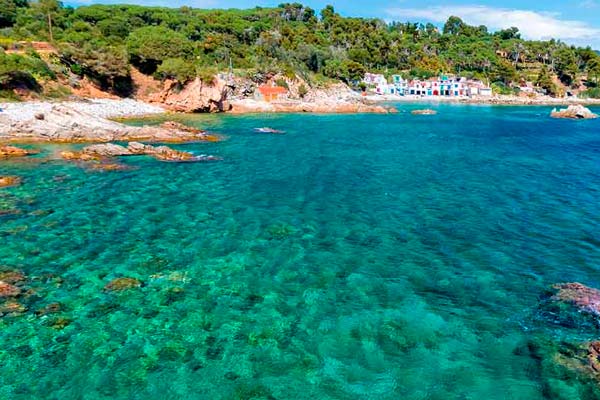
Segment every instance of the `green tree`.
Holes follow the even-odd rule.
[[[588,77],[588,82],[592,82],[597,87],[600,80],[600,56],[596,54],[596,56],[592,58],[588,61],[586,70]]]
[[[557,87],[553,81],[551,76],[546,65],[543,65],[537,78],[535,84],[539,87],[545,90],[549,95],[553,96],[557,96]]]
[[[192,63],[181,58],[169,58],[164,60],[158,68],[156,75],[162,79],[174,79],[183,84],[191,80],[197,76],[196,69]]]
[[[443,33],[447,35],[457,35],[463,31],[466,25],[461,18],[460,18],[456,16],[450,16],[443,28]]]
[[[54,42],[53,29],[53,21],[56,16],[60,11],[62,7],[62,2],[55,0],[38,0],[34,5],[44,16],[47,22],[48,35],[50,42]]]
[[[28,5],[27,1],[23,0],[0,0],[0,28],[9,27],[13,26],[16,21],[17,17],[18,9],[23,7],[27,7]]]
[[[500,31],[496,32],[496,36],[498,36],[503,40],[507,40],[518,39],[522,38],[517,27],[512,27],[508,29],[498,30]]]
[[[127,42],[127,47],[132,59],[132,62],[140,67],[146,72],[153,73],[162,62],[164,60],[171,58],[179,58],[188,59],[192,56],[193,50],[192,43],[183,35],[168,28],[161,26],[149,26],[134,30],[129,36]]]
[[[71,71],[79,75],[86,76],[93,80],[102,88],[116,93],[122,95],[126,95],[131,92],[132,86],[127,52],[124,46],[104,46],[97,44],[87,43],[80,46],[75,46],[68,44],[61,45],[61,57],[64,63],[70,67]]]
[[[574,51],[570,48],[566,47],[562,47],[554,54],[555,64],[555,69],[558,76],[561,81],[566,85],[570,85],[574,84],[577,78],[578,71],[578,67],[577,62]]]

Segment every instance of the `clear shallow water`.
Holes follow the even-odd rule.
[[[0,399],[31,399],[594,399],[594,386],[554,364],[552,355],[560,341],[574,343],[600,336],[597,332],[560,327],[539,314],[540,296],[552,282],[577,281],[600,288],[600,122],[550,120],[549,108],[438,105],[439,116],[412,116],[405,111],[417,107],[402,105],[398,116],[362,115],[191,116],[184,121],[229,136],[226,142],[188,145],[180,147],[224,157],[224,162],[205,164],[166,164],[142,157],[123,161],[140,169],[118,172],[91,172],[66,163],[0,163],[0,174],[19,174],[25,179],[22,187],[0,190],[1,207],[21,210],[19,214],[0,216],[0,264],[24,271],[35,294],[21,301],[30,309],[22,316],[0,318]],[[120,293],[102,291],[111,279],[121,276],[138,278],[145,286]],[[285,136],[253,134],[252,129],[263,125],[288,131]],[[39,317],[35,311],[55,301],[62,304],[60,313]],[[62,329],[55,328],[61,317],[71,323]]]

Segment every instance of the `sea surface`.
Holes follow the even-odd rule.
[[[577,281],[600,289],[600,120],[577,121],[549,119],[550,107],[427,105],[440,112],[435,116],[412,116],[409,111],[424,105],[401,104],[397,115],[303,115],[185,116],[177,120],[223,135],[226,141],[183,145],[176,148],[223,157],[222,162],[185,164],[163,163],[144,156],[125,159],[130,171],[96,172],[71,163],[44,160],[64,147],[47,145],[34,160],[0,163],[0,173],[23,176],[22,186],[0,190],[0,266],[27,274],[20,301],[28,311],[0,318],[0,399],[145,399],[336,399],[477,400],[599,399],[599,385],[555,362],[557,349],[600,337],[594,326],[567,326],[543,311],[544,295],[553,283]],[[137,278],[144,286],[119,292],[106,291],[105,286],[117,277]],[[257,134],[252,129],[265,126],[287,131],[284,135]]]

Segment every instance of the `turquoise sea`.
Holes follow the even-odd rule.
[[[43,161],[60,146],[46,146],[36,160],[0,162],[0,174],[22,175],[22,186],[0,190],[0,266],[27,274],[20,302],[28,308],[23,314],[0,317],[0,399],[216,399],[462,399],[569,399],[599,399],[600,385],[554,362],[557,350],[600,337],[600,331],[592,325],[567,324],[543,310],[544,294],[552,283],[577,281],[600,289],[600,121],[550,120],[550,107],[511,107],[435,105],[437,116],[413,116],[408,111],[424,105],[399,105],[399,115],[318,115],[186,116],[178,120],[227,136],[224,142],[182,145],[177,148],[224,157],[222,162],[189,164],[161,163],[145,156],[123,160],[132,170],[112,172],[91,171],[62,161]],[[139,279],[144,286],[120,292],[104,291],[105,285],[117,276]],[[286,135],[255,134],[253,128],[265,126],[286,130]],[[37,312],[53,302],[52,312]]]

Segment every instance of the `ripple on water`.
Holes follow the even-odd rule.
[[[225,142],[176,146],[202,154],[215,154],[225,160],[214,164],[163,164],[141,157],[122,161],[135,168],[117,172],[88,171],[63,162],[0,165],[0,175],[21,175],[24,185],[0,190],[0,266],[25,273],[17,312],[0,318],[1,361],[0,398],[22,399],[43,398],[122,399],[175,398],[246,399],[593,399],[594,387],[552,361],[561,341],[575,345],[588,337],[580,329],[553,323],[551,314],[540,312],[540,299],[547,287],[554,282],[579,281],[599,288],[600,247],[598,237],[600,155],[593,144],[598,127],[595,121],[570,122],[546,119],[546,108],[440,106],[436,118],[424,120],[407,114],[326,116],[291,115],[234,117],[184,116],[185,121],[229,137]],[[263,125],[287,131],[285,136],[255,135],[252,130]],[[109,282],[125,278],[128,285],[115,292]]]

